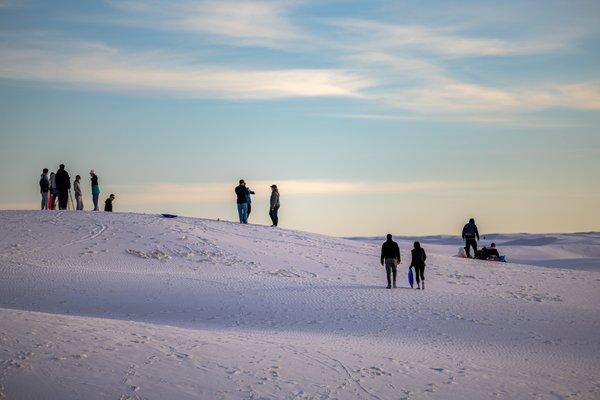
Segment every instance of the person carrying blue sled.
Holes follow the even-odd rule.
[[[424,279],[424,272],[425,266],[426,254],[424,250],[420,245],[418,241],[414,242],[414,247],[411,251],[411,265],[415,270],[415,274],[417,285],[417,289],[425,290]]]

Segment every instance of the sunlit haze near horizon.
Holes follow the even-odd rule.
[[[162,212],[236,221],[234,188],[241,177],[255,193],[250,223],[270,224],[268,215],[269,185],[278,184],[281,194],[280,227],[344,236],[457,234],[470,216],[476,218],[481,232],[567,232],[600,230],[600,27],[600,3],[592,1],[428,1],[96,1],[0,1],[0,209],[36,209],[39,203],[38,179],[44,166],[54,172],[62,162],[71,176],[82,175],[85,208],[90,210],[89,170],[97,170],[102,199],[115,192],[115,211]]]

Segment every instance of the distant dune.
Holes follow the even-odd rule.
[[[519,233],[515,234],[486,234],[481,236],[480,246],[488,246],[494,241],[499,248],[501,253],[506,255],[509,261],[515,263],[551,267],[596,271],[600,271],[600,232],[584,232],[580,233],[536,234]],[[412,242],[417,240],[433,249],[437,252],[449,255],[454,255],[458,253],[458,248],[465,245],[459,236],[441,235],[416,237],[412,236],[399,236],[395,238],[406,247],[410,248]],[[382,243],[383,237],[354,237],[348,239],[374,243]]]

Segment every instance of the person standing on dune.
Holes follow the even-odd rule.
[[[426,254],[424,250],[420,245],[418,241],[414,242],[414,247],[411,251],[411,266],[415,268],[415,272],[417,285],[417,289],[425,290],[424,279],[424,272],[425,266]]]
[[[91,185],[94,208],[93,211],[99,211],[98,204],[99,197],[100,193],[100,190],[98,182],[98,178],[94,170],[90,170],[91,181]]]
[[[479,236],[478,229],[473,218],[471,218],[467,224],[463,228],[462,233],[462,237],[465,241],[465,249],[467,258],[471,258],[470,252],[470,248],[473,248],[474,254],[473,256],[475,257],[477,253],[477,241],[479,240]]]
[[[247,199],[248,193],[248,189],[246,188],[246,184],[244,180],[240,179],[239,184],[235,189],[237,207],[239,218],[239,222],[243,224],[247,224],[248,214],[247,216],[248,206]]]
[[[397,243],[392,240],[392,235],[388,233],[386,242],[383,243],[381,250],[381,254],[380,261],[383,267],[385,264],[387,279],[387,288],[391,290],[392,286],[396,289],[396,284],[397,266],[401,260],[399,247]]]
[[[277,186],[274,184],[270,186],[272,191],[270,199],[270,208],[269,215],[272,221],[272,227],[277,227],[278,223],[278,211],[280,207],[280,195]]]
[[[71,186],[70,178],[68,173],[65,169],[65,165],[61,164],[55,176],[56,186],[58,191],[59,205],[59,210],[66,210],[68,205],[69,190]]]
[[[77,174],[74,183],[74,194],[76,201],[76,210],[83,210],[84,207],[82,197],[82,193],[80,184],[81,176]]]
[[[41,195],[41,210],[47,210],[48,208],[48,192],[50,188],[50,182],[48,178],[48,169],[44,168],[39,182]]]
[[[49,203],[49,207],[52,211],[56,208],[56,204],[58,196],[58,191],[56,185],[56,174],[53,172],[51,172],[49,182],[50,180],[50,193],[51,195]]]
[[[249,218],[251,212],[252,196],[253,195],[256,193],[250,189],[251,188],[246,187],[247,192],[246,196],[247,212],[247,218]]]

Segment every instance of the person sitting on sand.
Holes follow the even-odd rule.
[[[488,248],[484,246],[481,250],[477,252],[477,258],[483,260],[497,260],[500,256],[495,243],[492,243],[489,248]]]
[[[113,210],[112,202],[114,201],[115,197],[115,195],[114,194],[110,194],[109,199],[108,197],[105,201],[105,206],[104,211],[107,212],[112,212]]]

